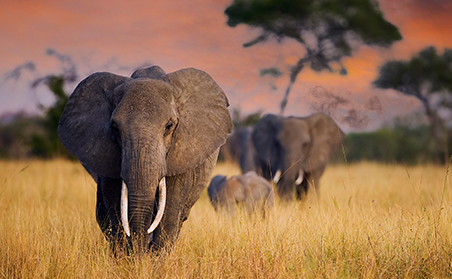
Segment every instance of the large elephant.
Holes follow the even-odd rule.
[[[208,188],[208,194],[211,202],[215,209],[215,210],[224,209],[233,216],[234,214],[234,208],[236,204],[243,204],[248,212],[250,214],[258,208],[262,209],[262,213],[265,217],[265,211],[273,206],[274,200],[273,190],[271,185],[267,180],[257,175],[255,171],[250,171],[244,174],[233,176],[229,178],[222,175],[217,175],[212,179]]]
[[[75,155],[97,182],[97,197],[96,216],[100,227],[114,246],[126,244],[135,251],[158,250],[167,244],[171,246],[178,236],[183,222],[187,219],[191,208],[207,185],[216,162],[220,146],[224,143],[232,128],[232,122],[227,108],[229,104],[227,98],[222,90],[208,74],[202,71],[190,68],[167,74],[158,65],[148,68],[135,71],[130,78],[105,72],[92,74],[80,82],[69,99],[59,123],[58,133],[62,143],[68,151]]]
[[[292,200],[294,196],[294,188],[297,199],[302,199],[307,195],[309,187],[314,187],[318,196],[319,188],[319,180],[324,171],[329,160],[339,149],[341,146],[344,134],[334,121],[327,115],[323,113],[316,113],[310,116],[302,118],[298,117],[286,117],[270,114],[266,115],[256,124],[252,136],[253,143],[257,152],[259,170],[266,179],[273,180],[276,184],[276,189],[278,196],[284,200]]]
[[[251,138],[253,128],[248,126],[246,127],[234,128],[233,132],[229,135],[227,140],[225,144],[220,148],[220,156],[222,155],[225,161],[236,163],[239,165],[242,173],[246,173],[250,171],[257,171],[256,162],[256,152],[253,145]]]

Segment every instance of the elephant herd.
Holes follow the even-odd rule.
[[[285,117],[278,115],[268,114],[261,118],[254,128],[248,127],[234,130],[227,140],[226,144],[221,147],[221,151],[225,160],[239,163],[242,173],[253,171],[275,184],[277,196],[283,201],[290,201],[294,199],[303,200],[307,195],[310,188],[315,189],[317,196],[319,191],[319,180],[325,169],[331,157],[337,153],[341,146],[344,134],[334,121],[327,115],[323,113],[316,113],[306,117]]]
[[[165,247],[170,247],[179,236],[182,225],[211,178],[221,146],[230,159],[239,162],[243,174],[228,178],[221,175],[215,176],[210,182],[208,193],[215,208],[222,206],[232,213],[235,203],[243,203],[249,212],[271,206],[274,199],[272,183],[275,183],[276,195],[286,202],[294,198],[303,199],[311,185],[318,191],[319,180],[331,155],[338,151],[344,134],[329,116],[318,113],[305,118],[285,117],[270,114],[263,117],[255,127],[234,130],[228,109],[229,103],[225,94],[215,81],[205,72],[191,68],[168,73],[158,66],[136,70],[130,78],[106,72],[94,73],[81,81],[70,96],[59,122],[58,132],[61,142],[67,150],[76,156],[97,184],[96,218],[99,226],[115,251],[137,252],[158,251]]]

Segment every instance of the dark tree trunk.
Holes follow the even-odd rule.
[[[430,126],[431,133],[434,141],[436,145],[436,150],[443,154],[442,163],[447,164],[449,160],[449,155],[447,141],[447,134],[442,119],[439,117],[437,112],[433,109],[432,109],[429,101],[426,97],[418,95],[417,97],[422,103],[424,107]]]
[[[293,86],[296,80],[298,75],[304,67],[304,64],[310,59],[311,55],[308,55],[298,61],[296,65],[291,69],[290,78],[290,80],[285,93],[283,99],[280,104],[280,115],[283,115],[288,101],[288,97]]]

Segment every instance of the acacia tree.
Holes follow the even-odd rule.
[[[63,73],[47,75],[36,79],[31,84],[32,89],[36,88],[42,84],[45,84],[55,97],[55,102],[52,106],[48,107],[39,104],[38,106],[45,114],[41,122],[44,132],[43,134],[34,134],[31,141],[32,153],[33,155],[41,157],[50,158],[56,156],[74,158],[62,145],[57,134],[57,129],[58,123],[69,97],[64,88],[66,83],[74,83],[77,79],[77,68],[75,64],[69,56],[60,53],[53,49],[48,49],[46,53],[51,56],[56,57],[61,64]]]
[[[340,74],[346,75],[347,71],[341,61],[343,57],[351,56],[354,46],[359,44],[389,46],[395,41],[402,38],[397,28],[385,20],[376,0],[325,0],[321,1],[317,0],[234,0],[232,4],[224,11],[228,18],[227,24],[232,27],[242,24],[246,24],[250,26],[260,28],[262,32],[258,37],[243,45],[246,48],[274,37],[280,42],[285,38],[294,39],[304,47],[305,53],[290,70],[290,80],[280,106],[282,115],[287,104],[289,93],[299,74],[307,63],[315,71],[327,70],[333,72],[333,63],[338,64]]]
[[[406,95],[415,97],[421,102],[423,106],[430,125],[431,134],[440,152],[444,154],[444,163],[448,162],[448,140],[445,120],[438,114],[442,110],[449,114],[445,117],[450,117],[450,113],[452,108],[452,49],[445,49],[442,55],[438,55],[435,47],[428,47],[420,52],[409,61],[392,61],[388,62],[381,67],[378,78],[373,83],[376,87],[384,89],[393,89]]]
[[[68,94],[65,93],[64,86],[66,79],[64,75],[56,76],[52,75],[45,78],[44,81],[48,88],[55,95],[55,103],[50,107],[45,107],[40,105],[41,110],[46,113],[41,121],[44,133],[36,133],[32,135],[31,141],[32,155],[45,158],[50,158],[56,156],[71,158],[75,158],[62,146],[57,133],[57,129],[58,123],[68,99]]]

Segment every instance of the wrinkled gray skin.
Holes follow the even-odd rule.
[[[246,173],[250,171],[256,171],[257,169],[256,163],[257,157],[251,138],[253,127],[244,127],[242,128],[234,128],[233,132],[229,135],[227,140],[225,144],[220,148],[220,153],[224,160],[230,162],[235,163],[239,165],[242,173]]]
[[[211,202],[215,209],[215,210],[224,209],[234,217],[234,206],[237,204],[243,204],[250,215],[259,207],[262,211],[263,216],[265,216],[265,211],[273,206],[274,200],[274,196],[272,187],[268,181],[257,175],[253,170],[244,174],[230,177],[229,179],[222,175],[217,175],[212,179],[208,188],[208,194]]]
[[[282,200],[289,201],[294,199],[294,188],[296,198],[301,200],[305,198],[310,187],[314,187],[318,196],[319,188],[319,180],[325,169],[331,157],[340,149],[344,134],[334,121],[327,115],[323,113],[316,113],[312,115],[304,118],[294,117],[286,117],[269,114],[263,117],[256,125],[253,132],[252,139],[258,155],[258,169],[266,179],[271,180],[275,179],[275,174],[280,170],[281,176],[276,185],[277,194]]]
[[[114,246],[123,243],[131,243],[139,253],[148,249],[157,250],[167,245],[171,246],[178,236],[183,222],[188,218],[190,210],[207,184],[215,165],[219,149],[233,128],[228,109],[228,101],[223,91],[207,73],[194,69],[185,69],[167,74],[158,65],[145,69],[137,70],[130,78],[104,72],[90,75],[78,85],[69,99],[59,123],[58,134],[65,148],[76,156],[97,182],[97,196],[96,217],[100,227]],[[158,197],[158,182],[166,176],[167,194],[166,207],[160,224],[151,235],[146,232],[155,216]],[[120,216],[121,187],[123,180],[128,187],[128,216],[131,232],[131,238],[126,239]]]

